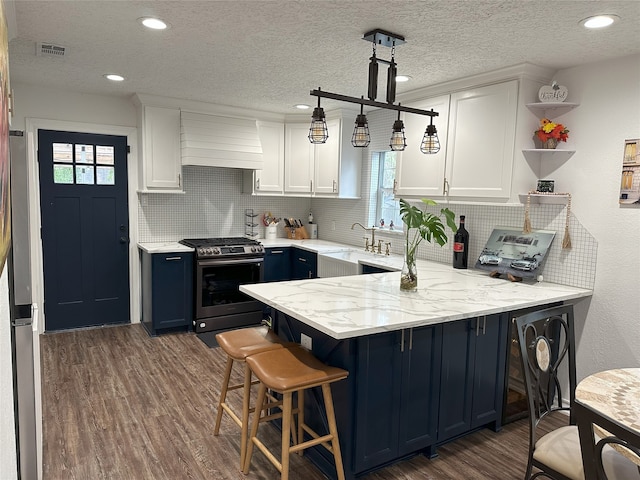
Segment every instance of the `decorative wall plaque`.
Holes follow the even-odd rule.
[[[568,95],[568,91],[567,87],[563,86],[557,84],[557,82],[553,81],[552,85],[547,85],[543,86],[539,89],[538,96],[540,102],[547,103],[555,103],[564,102]]]

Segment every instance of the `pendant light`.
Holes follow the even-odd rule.
[[[393,123],[392,135],[390,141],[390,147],[392,151],[404,151],[406,144],[406,138],[404,132],[404,126],[403,122],[400,118],[400,111],[398,111],[398,116],[397,120]]]
[[[320,105],[320,97],[318,97],[318,103],[312,114],[312,120],[309,131],[308,139],[313,144],[324,144],[328,138],[328,130],[325,118],[325,114],[323,109]]]
[[[435,125],[433,125],[433,115],[430,118],[430,123],[427,127],[421,143],[420,149],[422,153],[427,154],[433,154],[437,153],[440,149],[440,144]],[[433,112],[433,109],[430,110]]]
[[[352,136],[351,142],[354,147],[367,147],[370,143],[370,136],[367,119],[363,112],[363,104],[361,104],[360,114],[356,117],[355,126]]]
[[[312,96],[318,97],[318,106],[314,110],[308,137],[311,143],[325,143],[328,135],[324,112],[320,106],[320,97],[360,105],[361,111],[356,120],[355,127],[352,137],[352,146],[357,147],[367,147],[370,142],[370,137],[367,119],[363,112],[364,105],[381,109],[398,111],[398,119],[394,122],[390,145],[392,151],[403,151],[406,146],[406,139],[403,122],[400,118],[400,112],[427,116],[431,116],[431,123],[427,128],[420,148],[423,153],[435,153],[439,151],[440,147],[432,117],[440,115],[432,109],[429,111],[395,104],[397,75],[398,69],[395,60],[395,48],[405,43],[405,37],[380,29],[375,29],[364,34],[363,40],[371,42],[373,51],[369,59],[368,72],[368,98],[361,96],[360,98],[323,91],[319,88],[310,92]],[[388,64],[387,77],[386,102],[376,101],[378,87],[379,63]],[[382,46],[392,49],[390,61],[377,56],[376,48]]]

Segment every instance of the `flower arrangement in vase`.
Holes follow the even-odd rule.
[[[542,118],[540,121],[540,126],[534,133],[537,139],[539,139],[542,143],[542,148],[547,149],[555,149],[559,141],[567,142],[569,130],[563,125],[559,123],[556,123],[547,118]]]
[[[422,210],[401,198],[399,201],[400,205],[400,213],[403,221],[406,226],[405,239],[404,264],[402,269],[400,289],[412,291],[417,290],[417,248],[423,239],[430,243],[432,239],[441,246],[447,243],[448,239],[445,233],[445,227],[442,221],[443,215],[447,225],[454,233],[458,230],[455,221],[455,213],[447,208],[442,208],[439,215],[432,214]],[[425,198],[421,200],[425,206],[433,206],[437,203],[430,199]]]

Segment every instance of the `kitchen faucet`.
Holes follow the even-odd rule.
[[[356,225],[360,226],[363,230],[367,231],[371,231],[371,241],[372,251],[374,251],[375,239],[375,227],[367,228],[359,222],[356,222],[352,224],[351,229],[353,230]],[[367,250],[367,247],[365,247],[365,250]]]

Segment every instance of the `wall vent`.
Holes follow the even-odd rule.
[[[36,49],[36,55],[39,56],[64,57],[66,53],[66,47],[50,43],[46,43],[38,42]]]

